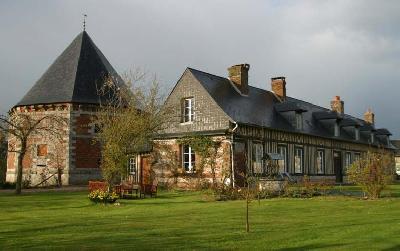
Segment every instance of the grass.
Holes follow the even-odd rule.
[[[321,249],[336,250],[400,250],[400,197],[400,185],[392,186],[392,193],[395,197],[369,201],[348,197],[338,196],[318,197],[310,199],[287,199],[283,198],[251,202],[250,208],[250,233],[246,233],[244,223],[245,201],[214,202],[202,192],[161,192],[158,198],[147,198],[143,200],[122,200],[120,206],[108,205],[95,205],[89,202],[84,192],[54,192],[18,195],[0,193],[0,250],[17,249],[87,249],[91,250],[126,249],[149,249],[153,250],[168,249],[234,249],[317,250]],[[345,189],[353,190],[358,188],[346,187]]]

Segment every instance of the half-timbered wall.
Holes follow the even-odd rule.
[[[333,154],[335,151],[340,152],[342,162],[343,174],[345,174],[345,169],[346,153],[349,153],[353,162],[356,154],[363,154],[369,150],[377,150],[377,148],[373,148],[368,145],[342,141],[309,135],[304,134],[287,132],[268,129],[265,128],[240,125],[236,131],[235,138],[235,142],[240,141],[247,143],[247,156],[252,156],[252,149],[251,144],[256,143],[263,142],[264,148],[264,153],[278,153],[278,146],[282,145],[287,147],[287,152],[288,156],[287,161],[288,172],[295,176],[295,166],[294,161],[295,149],[299,148],[303,149],[303,169],[302,173],[297,175],[322,176],[335,176],[333,158]],[[318,173],[316,168],[317,164],[317,150],[323,150],[324,154],[324,168],[323,173]],[[251,168],[251,161],[248,161],[248,168]]]

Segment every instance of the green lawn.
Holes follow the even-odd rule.
[[[245,233],[244,221],[245,203],[241,201],[219,202],[209,201],[209,196],[196,192],[161,192],[159,198],[139,200],[122,200],[120,206],[95,205],[89,202],[84,192],[65,193],[61,192],[27,194],[20,196],[0,193],[0,250],[19,249],[122,249],[262,249],[299,250],[321,249],[336,250],[400,250],[400,186],[393,186],[392,194],[398,198],[385,198],[374,201],[367,201],[349,197],[333,196],[308,199],[280,199],[262,200],[260,206],[256,200],[250,205],[251,233]]]

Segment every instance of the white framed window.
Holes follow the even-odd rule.
[[[296,112],[295,116],[296,122],[296,129],[298,130],[302,130],[303,128],[303,117],[301,112]]]
[[[264,172],[263,167],[263,145],[260,143],[253,143],[252,146],[252,154],[253,172],[255,174],[261,174]]]
[[[136,176],[137,172],[136,157],[135,155],[134,157],[130,157],[128,160],[128,175],[131,175]]]
[[[396,172],[399,176],[400,174],[400,157],[395,157],[395,162]]]
[[[183,150],[183,166],[186,173],[194,173],[195,169],[195,153],[192,148],[188,145],[184,145],[182,146]]]
[[[278,148],[278,152],[282,157],[282,159],[278,160],[279,172],[282,173],[286,172],[288,171],[287,166],[287,146],[285,145],[279,145]]]
[[[322,174],[324,173],[325,165],[325,154],[324,150],[320,149],[318,150],[317,151],[317,163],[316,167],[317,174]]]
[[[303,148],[297,147],[295,149],[295,162],[294,160],[295,172],[297,174],[301,174],[303,171]]]
[[[361,158],[361,154],[359,153],[354,153],[354,161],[359,161]]]
[[[183,123],[190,122],[194,121],[194,98],[184,98],[182,102],[182,121]]]
[[[360,140],[360,131],[359,127],[355,127],[355,140]]]
[[[339,123],[337,120],[334,125],[334,135],[335,137],[339,137],[340,135],[340,128]]]
[[[348,168],[349,168],[349,167],[352,163],[351,152],[346,152],[345,155],[345,167]]]

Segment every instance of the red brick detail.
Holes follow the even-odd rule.
[[[80,138],[76,139],[75,161],[75,167],[78,168],[99,168],[100,164],[100,160],[101,156],[100,151],[100,146],[98,142],[93,142],[93,140],[91,139],[83,138]]]
[[[7,169],[15,169],[15,155],[17,154],[13,153],[8,153],[7,164]]]
[[[37,156],[41,157],[46,156],[47,156],[48,151],[47,146],[46,144],[41,144],[37,146]]]
[[[91,119],[91,115],[81,115],[76,118],[76,133],[79,134],[90,134],[91,130],[91,128],[90,123],[92,122]]]
[[[22,162],[23,168],[31,168],[32,164],[32,157],[30,153],[30,152],[27,151],[25,154],[25,155]]]

